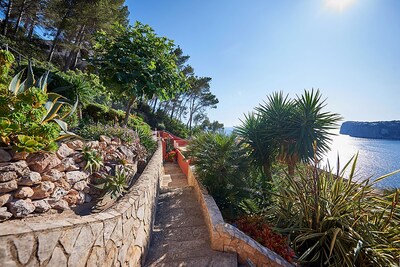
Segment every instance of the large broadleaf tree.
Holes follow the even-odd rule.
[[[174,53],[175,47],[173,41],[165,37],[158,36],[150,26],[137,22],[132,26],[123,26],[119,24],[115,24],[113,34],[109,34],[103,31],[98,32],[96,36],[95,51],[92,61],[106,85],[113,89],[118,95],[123,95],[129,99],[126,105],[126,114],[124,122],[124,126],[126,126],[132,108],[137,100],[149,99],[155,96],[162,100],[172,98],[176,94],[187,89],[187,84],[184,74],[178,69],[176,54]]]

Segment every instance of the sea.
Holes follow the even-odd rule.
[[[329,152],[323,156],[320,167],[325,167],[329,165],[336,173],[339,156],[339,169],[341,170],[350,159],[358,153],[358,156],[355,175],[355,179],[361,181],[367,178],[373,180],[379,177],[393,172],[400,169],[400,140],[394,140],[372,139],[351,137],[347,135],[341,135],[338,130],[334,132],[335,136],[333,136]],[[377,187],[384,188],[400,188],[400,173],[398,173],[388,177],[377,184]],[[228,134],[232,133],[233,127],[226,127],[224,131]],[[348,175],[348,171],[345,175]]]

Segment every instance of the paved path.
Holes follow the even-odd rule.
[[[237,260],[235,254],[223,253],[211,249],[209,236],[200,207],[194,195],[193,189],[188,186],[187,180],[177,164],[169,163],[165,163],[164,168],[165,174],[162,179],[161,184],[161,188],[150,248],[145,266],[193,266],[197,267],[208,266],[229,267],[233,266],[237,267]]]

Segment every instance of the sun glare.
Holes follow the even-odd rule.
[[[325,0],[325,3],[326,7],[332,10],[338,11],[341,12],[347,9],[353,5],[358,0]]]

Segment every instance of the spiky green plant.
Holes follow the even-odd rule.
[[[103,158],[100,153],[95,150],[92,150],[92,149],[88,147],[84,147],[82,153],[83,151],[83,159],[84,159],[86,163],[84,169],[89,171],[91,173],[99,171],[104,165],[103,162]]]
[[[3,130],[1,137],[1,142],[7,145],[11,145],[19,151],[35,152],[39,150],[54,150],[57,148],[56,141],[72,137],[76,137],[76,135],[68,131],[68,125],[62,120],[69,116],[75,111],[77,102],[73,105],[69,104],[68,100],[57,94],[47,92],[47,81],[49,73],[47,72],[36,81],[32,70],[32,66],[29,64],[26,80],[22,80],[24,70],[17,74],[11,81],[8,87],[8,92],[2,92],[0,95],[0,102],[2,106],[0,110],[1,127]],[[62,106],[70,106],[69,111],[62,114],[59,112]]]
[[[246,115],[240,126],[234,128],[234,132],[240,137],[241,143],[247,147],[249,151],[249,156],[253,163],[256,167],[260,167],[268,180],[271,180],[272,176],[271,170],[272,164],[275,160],[277,149],[277,145],[273,138],[269,138],[271,139],[264,138],[268,130],[272,129],[267,119],[255,113],[250,113]]]
[[[112,199],[116,199],[126,192],[129,184],[130,177],[129,172],[126,171],[124,166],[120,165],[117,165],[115,171],[115,175],[107,175],[102,186],[103,191],[104,190],[105,194],[110,196]]]
[[[369,178],[362,181],[355,181],[354,171],[356,167],[357,155],[342,170],[334,175],[330,169],[320,170],[316,166],[306,168],[295,177],[287,175],[282,178],[275,202],[267,213],[270,221],[274,223],[281,232],[289,235],[293,246],[302,264],[313,266],[397,266],[400,258],[400,218],[399,189],[386,194],[376,188],[377,184],[389,175],[386,175],[378,178],[373,181]],[[352,168],[348,179],[343,178],[347,168]]]
[[[195,136],[191,141],[187,148],[189,157],[193,159],[196,171],[196,176],[207,189],[214,198],[217,204],[227,218],[233,218],[238,211],[239,203],[248,195],[245,190],[249,167],[246,151],[238,143],[233,135],[229,136],[219,133],[205,133]]]

